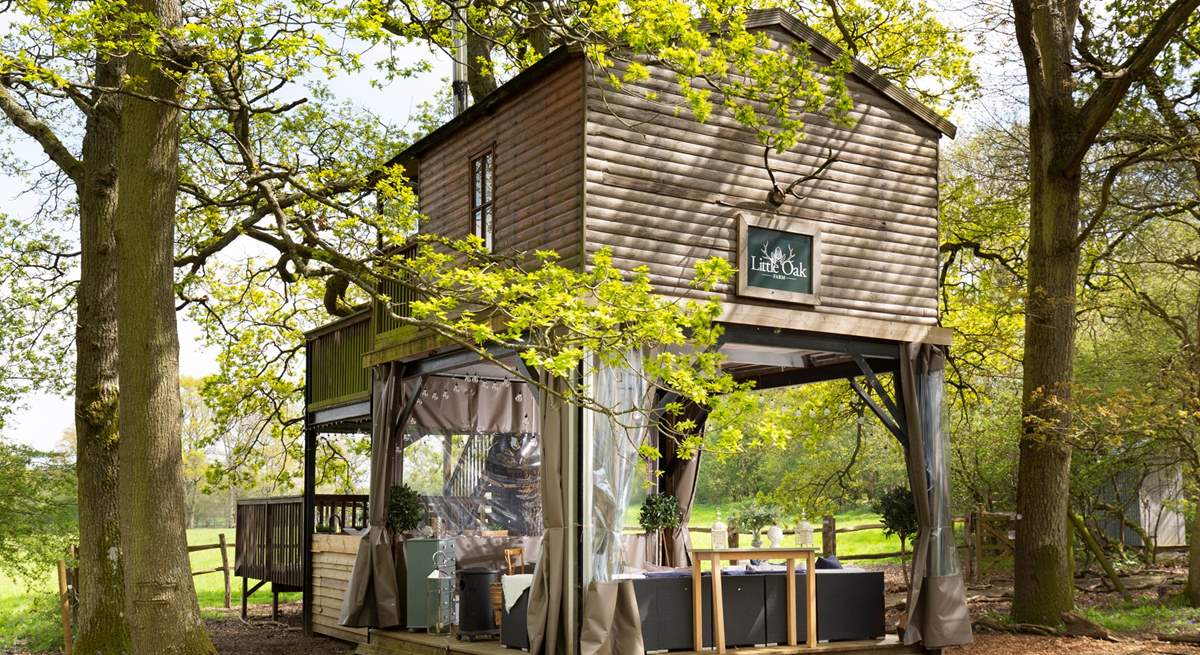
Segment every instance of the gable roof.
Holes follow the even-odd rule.
[[[492,111],[505,100],[522,92],[555,70],[564,62],[583,56],[580,49],[568,46],[558,48],[422,138],[410,145],[390,160],[387,165],[404,164],[412,170],[420,156],[455,132],[462,126]],[[859,60],[852,58],[852,73],[885,96],[894,101],[942,134],[954,139],[957,128],[936,112]],[[791,14],[779,8],[750,11],[745,25],[751,30],[775,27],[806,43],[830,59],[834,59],[844,54],[842,49]]]
[[[943,134],[951,138],[955,138],[957,127],[929,107],[870,67],[855,58],[851,58],[853,74],[933,127]],[[746,25],[748,29],[759,29],[769,27],[777,27],[797,38],[831,59],[835,59],[845,53],[841,48],[790,13],[778,8],[752,11],[748,14]]]

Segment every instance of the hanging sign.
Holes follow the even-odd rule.
[[[746,217],[739,216],[738,263],[738,295],[813,305],[819,304],[819,267],[820,233],[816,223],[799,219]]]

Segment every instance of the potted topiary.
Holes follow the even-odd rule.
[[[639,524],[650,540],[657,545],[657,550],[661,552],[663,543],[662,530],[673,530],[680,527],[682,520],[682,515],[677,498],[673,495],[656,493],[648,495],[642,506],[639,515]]]
[[[401,535],[416,529],[425,517],[425,508],[418,493],[409,486],[403,484],[392,487],[388,501],[388,526],[394,534]]]
[[[912,493],[908,488],[898,486],[890,489],[880,496],[872,505],[873,511],[881,515],[885,536],[895,535],[900,538],[902,567],[907,578],[906,544],[909,538],[917,533],[919,529],[919,523]]]
[[[762,548],[762,530],[768,526],[775,524],[778,520],[779,514],[777,508],[756,501],[752,501],[737,511],[731,518],[731,524],[738,533],[752,535],[751,548]]]

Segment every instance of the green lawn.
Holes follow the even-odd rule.
[[[24,649],[36,652],[50,652],[61,648],[62,636],[56,596],[51,590],[56,588],[56,575],[48,574],[44,580],[39,580],[32,591],[25,585],[0,574],[0,652],[6,652],[19,644]]]
[[[1085,616],[1114,632],[1129,633],[1158,633],[1173,634],[1194,633],[1196,624],[1200,621],[1200,609],[1190,607],[1183,595],[1176,595],[1157,600],[1151,600],[1146,598],[1117,602],[1110,605],[1090,607],[1084,610]]]
[[[862,554],[900,552],[900,540],[894,536],[885,536],[881,530],[876,529],[837,534],[837,552],[839,556]],[[729,518],[736,509],[736,505],[721,506],[697,504],[693,509],[689,526],[708,528],[714,523],[718,509],[721,513],[722,521],[728,523]],[[879,516],[867,511],[856,511],[839,514],[835,517],[837,527],[844,528],[867,524],[876,524],[881,522]],[[693,546],[702,548],[711,546],[711,537],[706,533],[692,533]],[[819,550],[822,546],[820,517],[809,518],[814,527],[814,544]],[[898,558],[878,560],[863,560],[862,563],[900,563]],[[785,537],[785,545],[794,544],[794,537],[789,535]],[[790,520],[783,526],[785,530],[796,528]],[[750,542],[742,540],[739,544],[745,546]]]
[[[57,578],[55,573],[49,571],[46,576],[30,585],[0,575],[0,652],[5,652],[16,644],[34,652],[54,652],[61,648],[62,639],[60,619],[57,607]],[[200,606],[206,616],[217,614],[215,610],[224,606],[224,579],[221,573],[207,573],[193,577]],[[189,545],[217,544],[219,533],[225,533],[227,542],[232,544],[234,540],[234,529],[194,529],[188,531]],[[214,569],[222,564],[219,548],[191,553],[191,570]],[[240,608],[241,596],[241,580],[231,575],[231,606]],[[265,604],[271,602],[270,585],[266,585],[249,598],[250,604]],[[300,600],[300,593],[281,593],[281,601]],[[228,548],[229,566],[234,566],[234,548]]]
[[[193,577],[199,603],[202,609],[224,607],[224,579],[221,573],[207,573]],[[234,528],[189,529],[188,534],[189,545],[218,544],[218,534],[224,533],[229,544],[234,542]],[[219,548],[191,553],[192,570],[210,570],[220,566],[221,561]],[[240,578],[233,576],[231,571],[231,606],[240,608],[242,586]],[[271,603],[270,585],[266,585],[250,596],[249,603],[254,604]],[[300,600],[300,594],[295,592],[279,594],[282,601]],[[229,564],[231,568],[234,564],[234,550],[231,546],[228,550]]]

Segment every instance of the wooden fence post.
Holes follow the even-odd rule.
[[[65,655],[72,655],[73,645],[71,622],[71,613],[69,587],[67,583],[67,570],[65,561],[61,559],[58,562],[58,576],[60,596],[60,609],[61,613],[64,642],[64,651]]]
[[[837,557],[836,529],[836,519],[830,515],[825,515],[822,520],[822,555],[826,557]]]
[[[977,582],[973,529],[974,517],[972,513],[968,513],[968,515],[964,518],[963,539],[965,553],[966,581],[972,583]]]
[[[973,535],[975,564],[973,568],[976,580],[982,579],[986,572],[984,569],[984,523],[985,521],[983,505],[976,505],[976,508],[972,524],[973,530]]]
[[[227,610],[231,608],[231,583],[226,538],[223,532],[219,534],[219,542],[224,581],[224,606]]]

